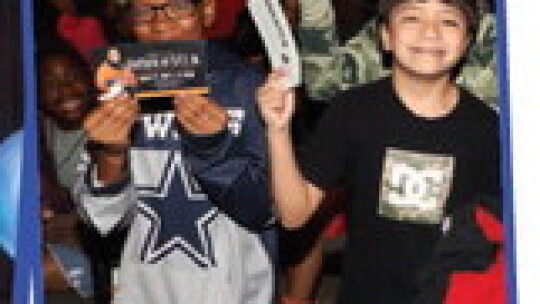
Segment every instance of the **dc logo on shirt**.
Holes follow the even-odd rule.
[[[378,211],[379,215],[390,219],[420,223],[436,224],[440,223],[449,193],[454,171],[454,158],[450,156],[421,153],[389,148],[386,152],[383,168],[382,184]]]

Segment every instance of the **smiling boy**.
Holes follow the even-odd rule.
[[[410,304],[418,293],[418,277],[426,260],[431,256],[434,245],[443,232],[443,224],[456,208],[482,193],[500,197],[499,168],[498,117],[494,111],[452,81],[454,70],[464,55],[475,29],[476,19],[473,1],[457,0],[382,0],[379,5],[382,21],[380,28],[382,47],[392,55],[392,72],[389,78],[347,91],[337,97],[323,116],[311,141],[297,159],[293,152],[290,130],[290,120],[294,110],[294,95],[282,85],[283,70],[272,73],[259,91],[259,107],[267,126],[272,184],[277,210],[283,225],[292,229],[303,225],[320,205],[329,188],[343,186],[349,198],[346,208],[349,235],[345,253],[341,303]]]

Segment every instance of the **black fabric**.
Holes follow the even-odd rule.
[[[215,149],[219,148],[219,145],[224,139],[227,135],[227,130],[225,127],[224,129],[214,134],[197,134],[199,135],[192,134],[186,131],[182,132],[184,138],[188,138],[186,146],[186,149],[190,151],[198,151],[198,153],[208,154],[212,154],[216,152]],[[178,126],[182,129],[184,129],[182,125]]]
[[[125,225],[118,225],[111,230],[106,236],[102,236],[95,227],[91,227],[80,221],[77,227],[85,253],[89,256],[91,263],[92,270],[94,295],[91,302],[98,304],[106,304],[111,303],[112,270],[119,267],[122,251],[127,237],[128,229]]]
[[[10,302],[11,294],[12,283],[13,277],[12,278],[13,268],[12,261],[10,257],[3,250],[0,245],[0,304],[8,303]]]
[[[2,94],[0,97],[0,104],[2,108],[0,112],[0,141],[22,127],[23,91],[21,51],[20,14],[20,6],[19,1],[0,1],[0,76],[0,91]]]
[[[445,160],[454,159],[453,173],[450,177],[449,193],[446,199],[437,199],[444,203],[444,214],[452,213],[456,207],[465,204],[478,194],[489,194],[496,197],[500,195],[499,169],[498,116],[490,108],[467,92],[461,90],[459,104],[448,115],[435,119],[426,119],[413,115],[401,102],[394,91],[391,79],[387,78],[377,82],[345,92],[334,100],[324,114],[314,136],[306,148],[302,149],[301,168],[305,177],[312,183],[321,188],[344,186],[349,201],[345,206],[348,217],[348,245],[344,257],[344,270],[341,303],[357,303],[398,304],[410,303],[415,295],[415,278],[420,268],[430,256],[440,233],[440,219],[426,223],[415,219],[393,219],[385,204],[379,206],[382,190],[388,195],[400,195],[410,190],[403,185],[413,185],[413,194],[421,187],[433,186],[428,183],[426,159],[431,161],[434,155]],[[381,182],[385,155],[390,155],[389,148],[396,150],[402,155],[421,154],[420,163],[406,163],[407,168],[420,165],[419,174],[423,182],[417,183],[414,175],[405,176],[405,184],[400,178],[397,190]],[[393,170],[398,159],[393,155],[386,163]],[[381,209],[387,216],[378,215]],[[435,190],[429,188],[430,194]]]
[[[451,216],[450,227],[446,233],[442,233],[440,238],[437,242],[432,257],[428,260],[417,278],[417,295],[413,303],[416,304],[426,304],[443,303],[447,291],[449,286],[449,281],[451,273],[457,271],[485,271],[495,260],[496,254],[502,244],[495,243],[488,241],[476,221],[475,211],[478,206],[486,207],[497,217],[497,210],[500,210],[500,201],[496,199],[481,198],[470,205],[464,205],[457,208]],[[485,201],[490,206],[486,206]]]
[[[377,6],[378,0],[332,0],[333,5],[335,8],[337,31],[338,36],[341,42],[345,42],[358,34],[367,21],[377,15]]]

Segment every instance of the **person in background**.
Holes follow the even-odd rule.
[[[43,172],[54,173],[56,177],[44,179],[47,181],[58,181],[58,187],[63,189],[64,195],[53,195],[59,198],[59,202],[70,201],[71,193],[78,175],[77,166],[81,163],[86,139],[82,125],[84,118],[96,102],[93,83],[90,68],[82,56],[67,44],[58,38],[49,44],[39,46],[38,53],[39,72],[38,76],[40,124],[42,134],[40,138],[43,147],[42,152],[47,153],[44,157],[47,161],[43,162],[43,166],[51,166],[52,171],[45,167]],[[62,206],[55,207],[60,210],[68,210],[73,208],[72,202],[67,202]]]
[[[92,60],[94,50],[107,44],[108,39],[105,32],[102,20],[97,16],[81,12],[81,1],[73,0],[41,0],[36,2],[36,36],[39,44],[47,44],[49,39],[56,39],[58,36],[69,44],[89,62]]]
[[[64,41],[59,38],[46,46],[40,45],[38,52],[38,75],[40,122],[40,157],[41,197],[44,241],[46,245],[43,254],[43,266],[46,292],[69,294],[73,301],[80,302],[84,300],[72,288],[81,284],[84,276],[92,278],[90,266],[82,272],[80,277],[69,277],[69,267],[53,252],[58,248],[84,260],[88,260],[88,253],[84,247],[84,235],[78,223],[73,203],[72,191],[77,174],[77,167],[81,162],[86,139],[82,126],[82,122],[92,103],[90,71],[84,59]],[[92,286],[84,286],[88,289],[81,294],[86,297],[93,294]]]
[[[204,29],[205,35],[209,39],[228,39],[234,36],[238,18],[242,12],[246,9],[246,0],[221,0],[216,2],[216,9],[212,13],[216,16],[211,16],[215,20],[211,26]]]
[[[96,103],[96,91],[93,85],[91,70],[83,57],[60,37],[38,46],[38,75],[40,126],[40,163],[42,214],[44,233],[44,247],[43,262],[46,291],[50,294],[60,293],[76,302],[88,301],[92,300],[96,303],[107,303],[110,268],[123,243],[122,231],[115,232],[111,237],[102,239],[92,227],[84,224],[78,219],[73,201],[73,193],[80,169],[87,160],[84,156],[84,149],[87,139],[83,127],[84,118]]]

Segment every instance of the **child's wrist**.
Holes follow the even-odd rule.
[[[290,132],[290,128],[288,123],[287,125],[281,126],[267,126],[267,132],[266,132],[268,137],[278,137],[289,136]]]
[[[299,298],[287,295],[283,295],[282,297],[281,295],[281,300],[280,304],[313,304],[316,302],[309,299],[301,298]]]

